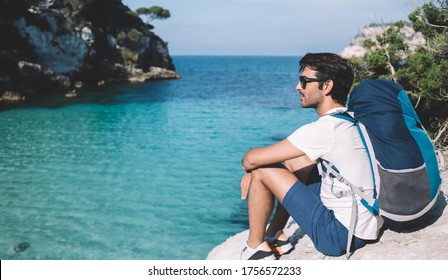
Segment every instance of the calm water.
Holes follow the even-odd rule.
[[[229,237],[247,228],[247,204],[240,200],[239,181],[243,173],[240,166],[241,157],[250,147],[270,144],[285,137],[298,126],[316,117],[314,111],[299,109],[299,95],[295,91],[298,57],[194,57],[180,56],[173,59],[181,80],[112,86],[100,92],[85,93],[74,99],[66,100],[45,100],[39,105],[0,112],[0,181],[0,259],[204,259],[211,250]]]

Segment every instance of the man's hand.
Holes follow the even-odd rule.
[[[241,199],[246,199],[248,194],[252,178],[251,175],[252,177],[251,173],[245,173],[241,180],[240,186],[241,188]]]

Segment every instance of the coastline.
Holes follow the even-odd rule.
[[[432,210],[420,218],[405,225],[398,223],[393,223],[387,222],[381,231],[379,239],[352,253],[350,260],[433,260],[448,259],[448,240],[446,237],[448,233],[448,171],[447,167],[448,159],[448,152],[444,151],[445,169],[441,171],[441,176],[442,180],[441,189],[438,199]],[[294,221],[290,218],[284,231],[289,238],[291,243],[295,245],[295,250],[288,255],[282,256],[280,260],[342,260],[346,259],[345,255],[337,257],[327,256],[317,251],[309,238],[303,232]],[[248,237],[248,230],[247,230],[230,237],[224,242],[215,247],[207,256],[206,260],[238,260],[240,251],[243,243]]]

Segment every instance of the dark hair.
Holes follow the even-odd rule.
[[[353,67],[349,60],[343,58],[337,54],[329,53],[307,53],[299,62],[301,72],[306,67],[317,72],[316,79],[323,80],[319,84],[320,88],[322,88],[324,82],[328,80],[333,80],[334,85],[329,94],[331,95],[334,100],[340,104],[346,104],[347,96],[353,83],[354,74]]]

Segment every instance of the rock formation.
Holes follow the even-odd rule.
[[[387,24],[373,24],[369,26],[362,28],[360,32],[356,35],[352,42],[341,51],[340,54],[343,57],[349,58],[353,56],[357,57],[361,57],[365,55],[367,51],[363,44],[366,39],[375,40],[376,36],[382,34],[390,26]],[[411,25],[405,25],[400,31],[401,36],[403,36],[404,42],[409,46],[411,51],[412,51],[418,46],[425,44],[425,39],[423,35],[419,32],[415,32]]]
[[[0,27],[2,38],[0,45],[0,102],[18,102],[46,95],[58,93],[68,96],[76,96],[76,91],[83,87],[102,85],[109,82],[139,82],[158,79],[174,79],[179,78],[171,59],[166,42],[159,37],[133,12],[118,0],[29,0],[31,1],[20,0],[16,1],[0,1]]]

